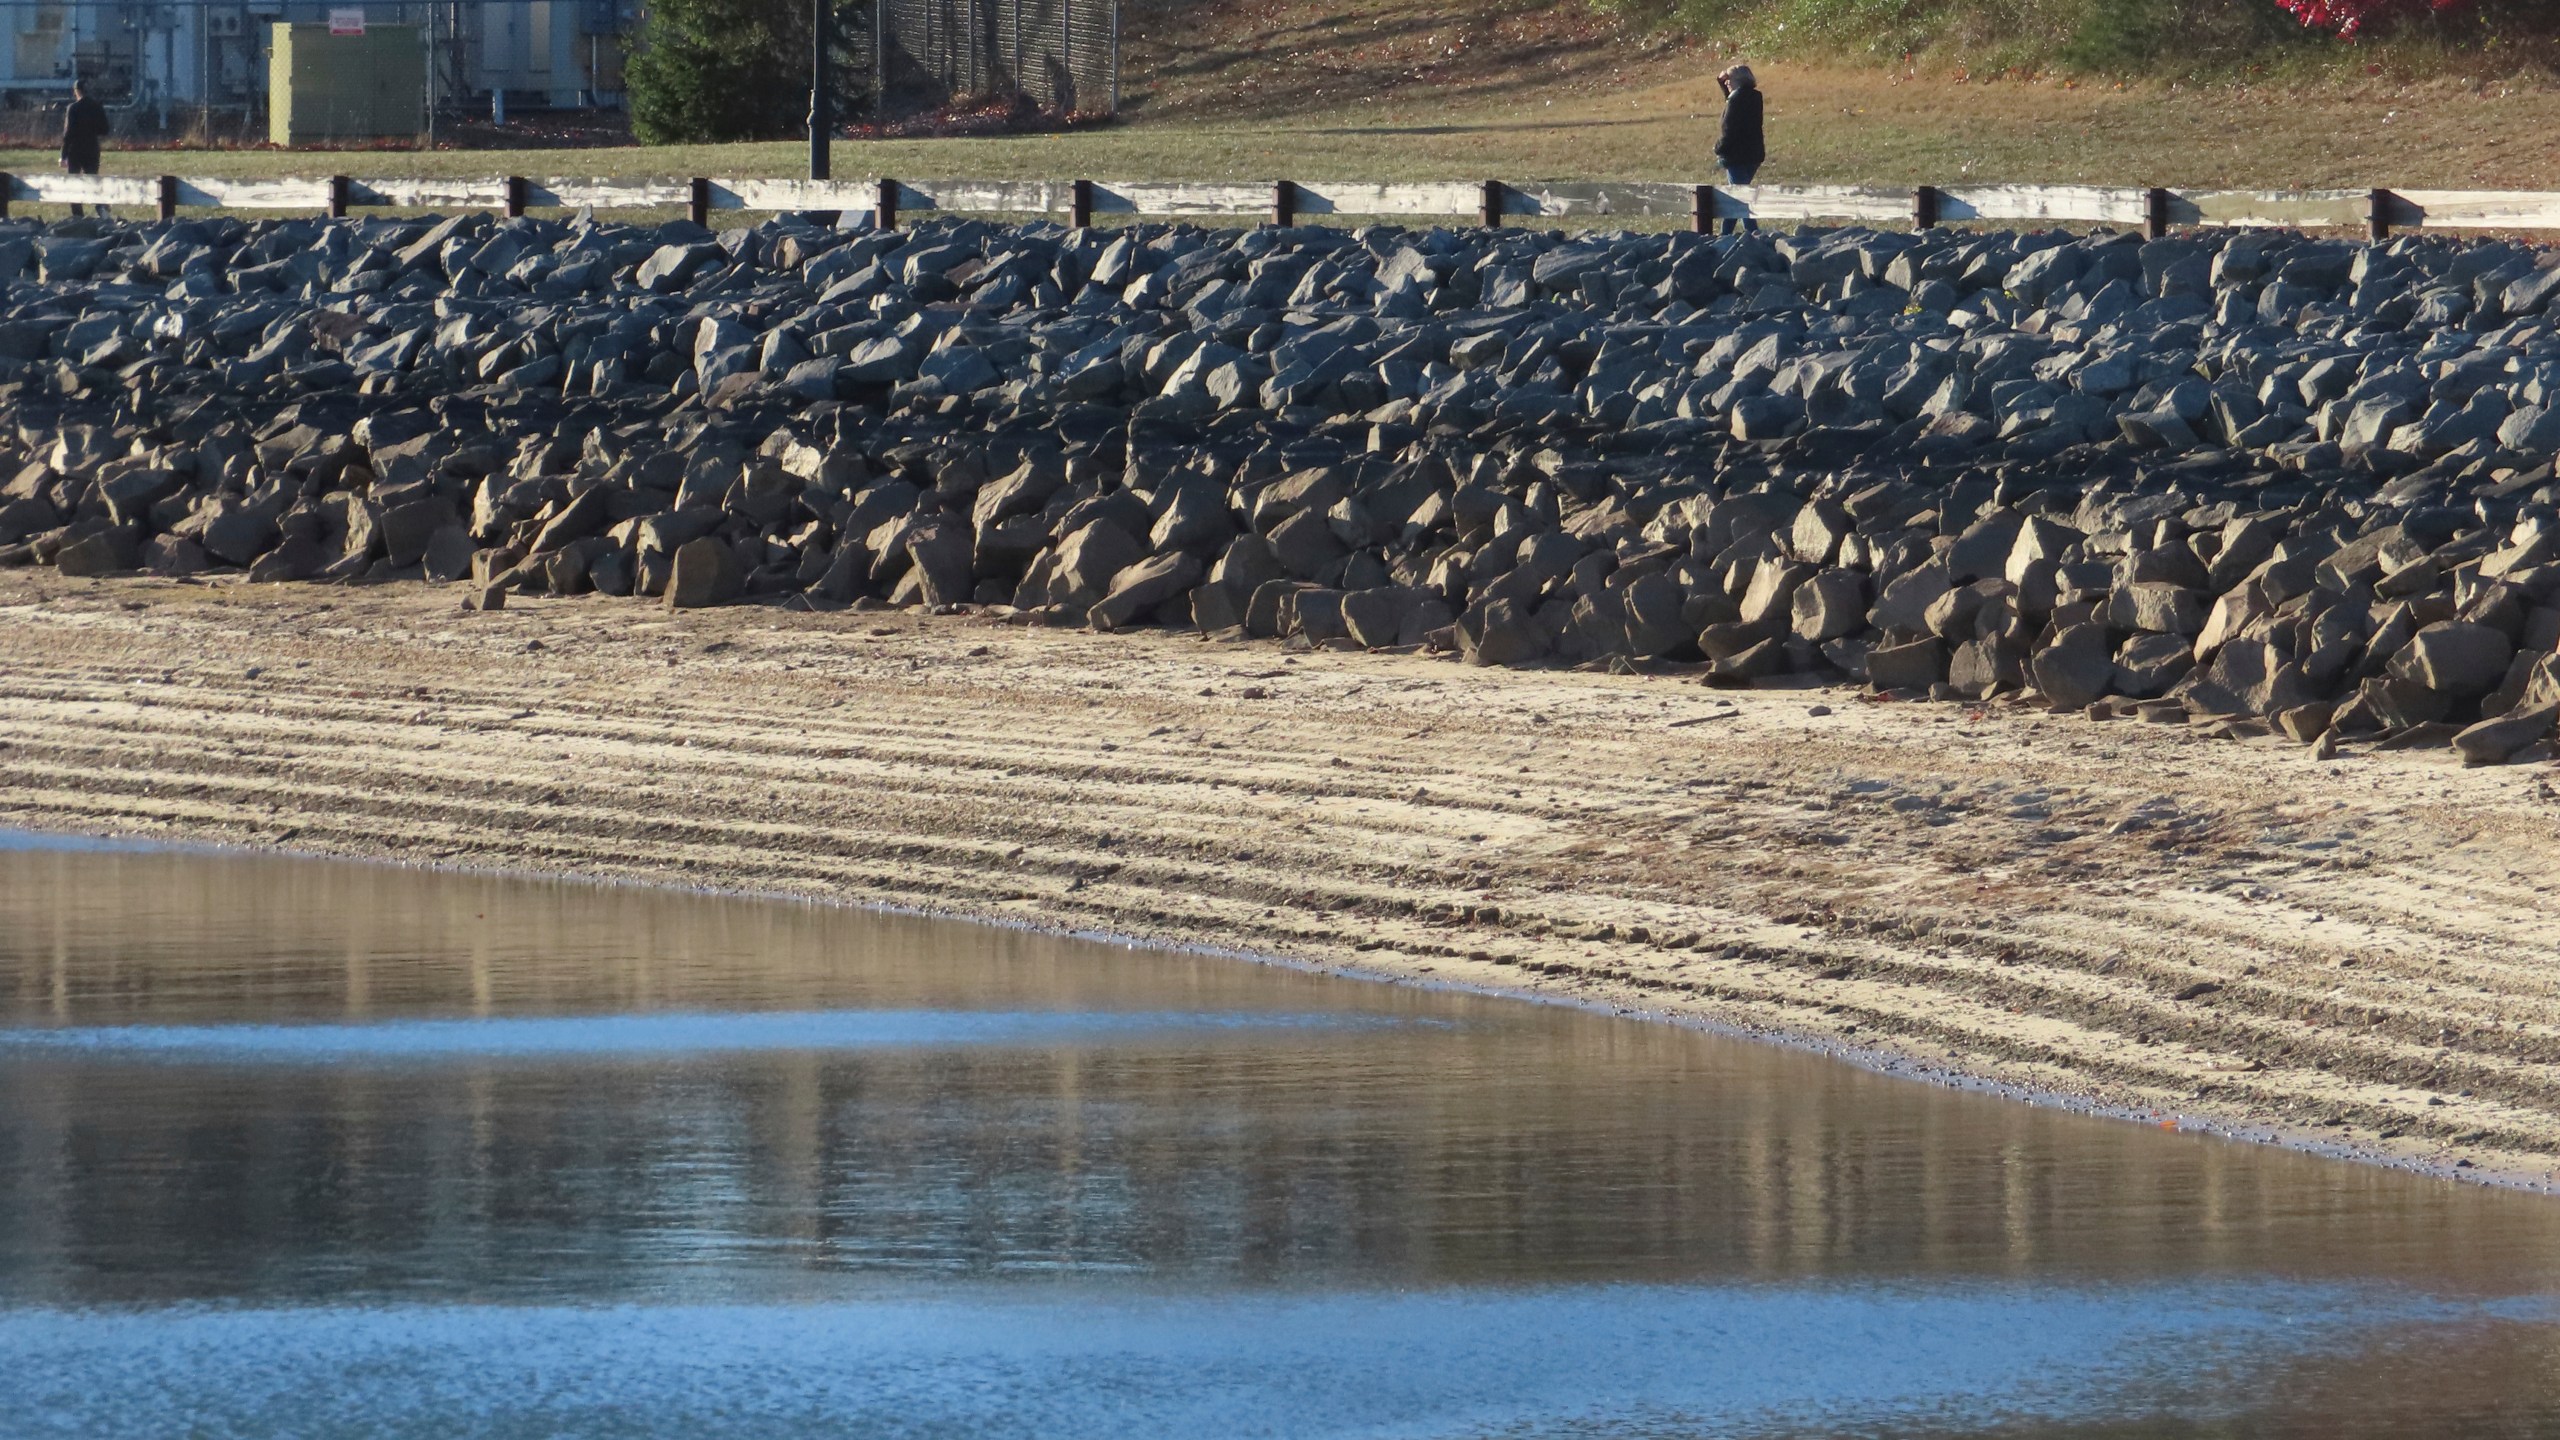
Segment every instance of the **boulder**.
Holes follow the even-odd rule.
[[[2512,641],[2505,633],[2485,625],[2460,621],[2441,621],[2425,626],[2390,660],[2391,675],[2455,699],[2479,697],[2496,687],[2505,676],[2514,651]]]
[[[2205,627],[2206,613],[2198,593],[2181,585],[2162,582],[2141,582],[2116,586],[2108,595],[2107,624],[2119,632],[2141,632],[2189,637],[2198,635]]]
[[[1205,569],[1196,555],[1178,551],[1151,557],[1123,569],[1112,578],[1109,592],[1088,611],[1088,622],[1098,630],[1124,629],[1197,585]]]
[[[1980,638],[1964,642],[1955,648],[1949,660],[1947,682],[1961,696],[1972,699],[1987,698],[1996,693],[2019,689],[2022,683],[2023,673],[2019,655],[2006,641],[1995,638]]]
[[[1494,600],[1469,607],[1456,621],[1460,657],[1473,666],[1517,666],[1542,658],[1552,646],[1544,627],[1536,624],[1531,616],[1512,600]]]
[[[1109,594],[1116,576],[1148,556],[1144,546],[1112,520],[1096,519],[1076,530],[1057,546],[1055,576],[1049,588],[1048,602],[1079,610],[1086,609]]]
[[[2543,704],[2478,722],[2456,733],[2451,743],[2466,765],[2503,764],[2531,746],[2550,737],[2560,714],[2560,704]]]
[[[118,526],[104,528],[63,546],[55,553],[54,564],[64,576],[95,577],[131,571],[140,564],[140,545],[132,529]]]
[[[2032,658],[2029,669],[2036,689],[2057,709],[2082,709],[2107,694],[2115,676],[2115,665],[2103,626],[2084,623],[2063,628]]]
[[[1931,637],[1900,645],[1878,646],[1870,650],[1866,658],[1867,679],[1876,691],[1911,690],[1925,691],[1945,679],[1945,653],[1939,641]]]
[[[1865,578],[1856,572],[1829,568],[1806,578],[1791,597],[1792,628],[1797,637],[1819,643],[1845,636],[1866,625],[1867,605]]]
[[[670,610],[713,606],[728,603],[742,595],[745,577],[733,547],[718,538],[706,536],[683,543],[673,551],[672,567],[664,592],[664,605]]]
[[[2144,633],[2127,640],[2117,651],[2111,687],[2117,693],[2142,700],[2162,696],[2191,671],[2194,663],[2192,648],[2182,636],[2166,633]]]

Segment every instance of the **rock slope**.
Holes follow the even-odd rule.
[[[1691,661],[1722,683],[1827,674],[1905,698],[2028,695],[2062,708],[2456,748],[2475,762],[2543,752],[2560,709],[2560,524],[2551,458],[2560,447],[2560,254],[2504,242],[2363,244],[2253,232],[2171,238],[1839,230],[1730,237],[1289,228],[1088,230],[949,219],[889,233],[792,217],[733,231],[477,216],[444,219],[0,226],[0,397],[16,427],[0,512],[0,561],[85,574],[243,572],[250,581],[464,580],[481,606],[514,592],[640,594],[680,607],[795,594],[810,603],[998,607],[1061,625],[1198,627],[1335,647],[1431,646],[1482,664]]]

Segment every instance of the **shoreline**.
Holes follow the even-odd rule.
[[[2463,866],[2408,870],[2493,828],[2559,853],[2540,765],[2462,772],[2441,755],[2360,755],[2342,772],[2268,741],[2209,741],[2155,727],[1857,702],[1807,691],[1712,692],[1670,677],[1469,670],[1417,659],[996,627],[973,618],[741,608],[660,618],[573,600],[463,616],[451,591],[81,583],[22,573],[0,579],[0,819],[18,827],[871,906],[1607,1010],[1824,1053],[1889,1075],[2467,1180],[2548,1190],[2560,1141],[2560,1085],[2539,1079],[2536,1037],[2560,1009],[2539,992],[2533,929],[2481,910],[2439,936],[2390,937],[2389,892],[2462,877]],[[2266,901],[2361,915],[2360,995],[2391,1003],[2390,1027],[2511,1015],[2419,1058],[2442,1088],[2383,1073],[2369,1042],[2328,1065],[2290,1063],[2293,1043],[2347,1043],[2334,1024],[2232,1026],[2209,1003],[2290,962],[2263,934],[2216,970],[2171,927],[2088,964],[2057,933],[2170,901],[2211,856],[2134,855],[2065,867],[2058,889],[1999,874],[2027,857],[1923,806],[1892,808],[1841,835],[1795,836],[1809,798],[1882,782],[1878,759],[1724,787],[1723,804],[1689,815],[1700,778],[1777,767],[1808,743],[1894,758],[1896,800],[1990,765],[2025,784],[2097,746],[2096,770],[2150,781],[2227,770],[2225,795],[2177,790],[2221,834],[2259,807],[2369,799],[2359,863],[2302,867],[2220,858]],[[1954,929],[1925,891],[1969,885],[1973,924],[2007,953],[1934,953],[1935,979],[1913,972],[1912,944]],[[1418,764],[1413,740],[1520,727],[1549,731],[1519,754]],[[2220,987],[2107,1024],[2130,969]],[[1741,838],[1742,855],[1640,854],[1705,814]],[[1222,736],[1177,755],[1120,756],[1173,732],[1170,719]],[[2004,970],[2081,1004],[2007,1006]],[[1426,691],[1504,714],[1470,733],[1464,710],[1414,703]],[[1581,781],[1591,805],[1500,803]],[[2487,997],[2429,1003],[2429,981],[2460,978]],[[1351,702],[1374,685],[1418,737]],[[1846,851],[1850,866],[1817,873],[1805,861]],[[1347,865],[1327,838],[1371,846]],[[2510,880],[2545,866],[2520,848]],[[2495,1074],[2500,1094],[2454,1080]]]
[[[1355,981],[1568,1009],[1677,1028],[1744,1044],[1766,1045],[1812,1054],[1884,1077],[2112,1122],[2148,1125],[2240,1144],[2273,1146],[2327,1159],[2402,1171],[2420,1176],[2536,1193],[2560,1192],[2560,1182],[2534,1174],[2395,1157],[2370,1148],[2333,1144],[2306,1130],[2241,1125],[2210,1115],[2175,1114],[2111,1104],[2089,1096],[2035,1089],[1976,1074],[1922,1065],[1890,1050],[1856,1046],[1794,1031],[1754,1029],[1728,1024],[1709,1015],[1650,1009],[1553,993],[1517,984],[1430,979],[1399,971],[1317,961],[1176,938],[1150,938],[1029,918],[936,909],[881,900],[832,897],[797,891],[737,887],[643,875],[599,875],[522,866],[464,864],[377,853],[22,828],[0,831],[0,837],[29,836],[50,843],[5,849],[152,851],[379,866],[500,880],[648,889],[684,895],[857,911],[1033,933],[1102,944],[1211,958]]]

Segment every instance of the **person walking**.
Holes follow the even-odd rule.
[[[1726,98],[1719,135],[1713,151],[1732,186],[1750,186],[1766,158],[1763,124],[1763,99],[1749,66],[1737,64],[1720,73],[1715,80]],[[1757,232],[1757,220],[1746,216],[1739,222],[1742,230]],[[1734,233],[1735,221],[1726,218],[1719,226],[1724,233]]]
[[[91,96],[86,80],[77,80],[73,88],[73,98],[66,110],[60,145],[61,170],[70,175],[95,175],[99,173],[103,140],[109,132],[109,120],[104,106]],[[82,205],[74,204],[69,208],[75,217],[84,213]],[[100,216],[108,215],[107,207],[99,205]]]

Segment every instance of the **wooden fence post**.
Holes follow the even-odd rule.
[[[328,215],[332,218],[343,218],[347,215],[350,189],[350,178],[342,174],[329,177],[327,203]]]
[[[877,182],[875,205],[875,226],[882,231],[896,228],[898,213],[898,186],[896,180],[883,176]]]
[[[1086,179],[1077,179],[1070,183],[1070,221],[1073,228],[1088,228],[1092,225],[1093,205],[1093,183]]]
[[[2145,231],[2147,238],[2155,240],[2165,238],[2169,232],[2169,211],[2171,192],[2165,188],[2151,186],[2146,193],[2146,218]]]
[[[1480,200],[1480,221],[1485,228],[1499,228],[1503,222],[1503,185],[1497,180],[1486,180],[1482,182]]]
[[[520,217],[525,213],[528,183],[524,176],[508,176],[505,183],[505,214],[511,218]]]
[[[688,183],[688,215],[691,223],[708,228],[711,202],[709,179],[702,177],[692,177]]]
[[[2368,200],[2368,228],[2369,240],[2378,245],[2388,240],[2390,229],[2390,203],[2392,196],[2390,191],[2377,188],[2371,191]]]
[[[158,179],[158,218],[165,223],[176,218],[179,177],[164,175]]]
[[[1272,202],[1270,222],[1273,226],[1284,228],[1294,226],[1296,217],[1296,187],[1292,181],[1280,180],[1273,183]]]
[[[1693,186],[1691,225],[1693,233],[1703,235],[1713,233],[1717,193],[1714,187],[1704,184]]]
[[[1921,184],[1914,189],[1912,221],[1915,231],[1926,231],[1933,228],[1939,223],[1940,205],[1940,193],[1936,187]]]
[[[0,221],[9,218],[9,207],[16,185],[16,176],[0,171]]]

